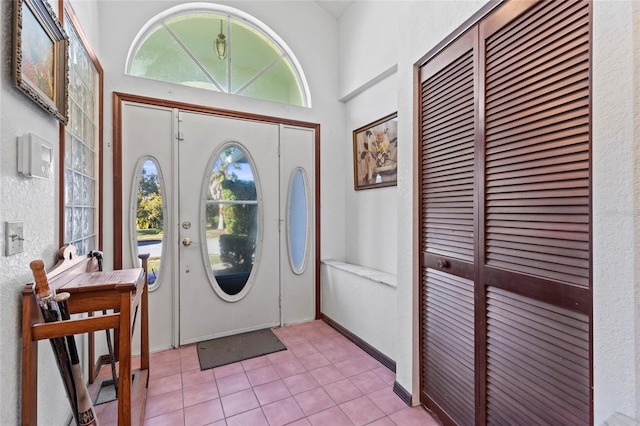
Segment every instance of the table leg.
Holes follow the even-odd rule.
[[[143,290],[142,298],[141,303],[141,313],[140,317],[141,323],[141,369],[145,370],[149,370],[149,336],[148,313],[148,285],[145,283]]]
[[[23,425],[37,424],[37,390],[38,342],[32,339],[32,327],[36,313],[37,305],[33,293],[23,294],[22,309],[22,401],[21,421]]]
[[[119,352],[119,387],[118,410],[118,426],[127,426],[131,425],[131,349],[131,292],[122,292],[120,295],[120,303]]]

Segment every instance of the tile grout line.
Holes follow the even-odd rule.
[[[370,395],[390,387],[387,376],[383,374],[384,370],[376,372],[383,365],[365,352],[360,353],[350,342],[331,332],[321,332],[322,326],[316,326],[298,329],[293,327],[281,335],[290,356],[286,359],[280,360],[264,355],[269,364],[259,367],[247,368],[243,361],[239,361],[239,366],[246,380],[262,416],[268,421],[267,413],[264,408],[268,405],[291,397],[302,416],[293,422],[309,418],[328,410],[338,407],[343,415],[351,421],[351,419],[341,406],[365,396],[365,400],[380,411],[382,415],[379,419],[386,418],[393,422],[389,416],[403,410],[401,409],[389,412],[389,414],[374,402]],[[308,416],[296,397],[312,390],[319,390],[326,394],[332,405]],[[265,404],[261,403],[255,388],[280,380],[289,395]],[[359,396],[350,396],[339,404],[336,400],[337,396],[331,396],[326,387],[346,379],[346,383],[358,390]],[[191,370],[183,370],[181,368],[190,366],[192,362],[185,360],[192,358],[185,352],[180,352],[180,378],[182,405],[182,420],[187,425],[186,405],[186,386],[184,374]],[[277,378],[254,386],[249,377],[249,372],[269,365],[275,370]],[[301,391],[295,394],[285,380],[303,374],[307,375],[313,382],[312,388]],[[343,377],[321,384],[311,372],[325,367],[331,367]],[[217,398],[200,402],[198,405],[218,398],[224,420],[253,411],[254,408],[228,416],[223,404],[220,386],[213,368],[211,374],[215,384]],[[361,371],[358,369],[350,371],[348,362],[365,355],[375,363]],[[353,379],[370,372],[368,379],[363,378],[360,385],[365,386],[373,377],[384,385],[378,388],[372,387],[370,391],[362,390]],[[281,368],[282,373],[276,369],[276,365],[288,362],[298,364],[302,367],[301,371],[296,371],[299,367],[293,367],[289,370]],[[329,359],[327,355],[337,348],[343,348],[343,352],[336,358]],[[311,356],[322,356],[322,365],[313,362]],[[228,396],[242,391],[242,390],[231,392]],[[232,375],[233,374],[227,374],[219,379]],[[323,343],[331,340],[331,344]],[[183,348],[177,348],[178,352]],[[288,346],[286,341],[290,342]]]

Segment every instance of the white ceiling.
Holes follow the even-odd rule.
[[[356,1],[348,0],[315,0],[317,4],[329,12],[333,16],[338,20],[346,10],[348,8]]]

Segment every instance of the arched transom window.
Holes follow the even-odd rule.
[[[296,58],[283,40],[264,24],[255,18],[236,9],[220,5],[200,3],[191,3],[171,8],[151,19],[139,32],[130,49],[125,72],[130,75],[233,94],[301,106],[311,107],[308,87],[302,70]]]

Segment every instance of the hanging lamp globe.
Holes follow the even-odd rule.
[[[217,37],[214,43],[215,52],[217,57],[221,60],[226,59],[227,53],[227,42],[226,37],[223,32],[223,22],[224,21],[220,20],[220,32]]]

